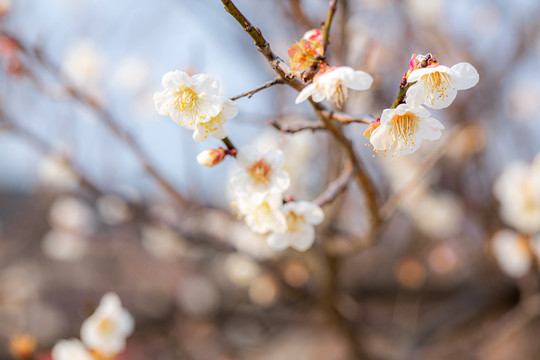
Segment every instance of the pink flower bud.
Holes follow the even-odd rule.
[[[214,166],[220,163],[224,159],[227,154],[227,152],[224,148],[220,147],[216,149],[207,149],[200,153],[197,157],[197,162],[202,165],[210,167]]]

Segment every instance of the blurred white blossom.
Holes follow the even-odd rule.
[[[75,190],[79,184],[79,178],[72,170],[62,155],[53,153],[43,158],[39,166],[38,175],[40,182],[46,186],[61,190]]]
[[[116,71],[113,77],[113,81],[125,90],[135,93],[142,89],[146,83],[148,77],[149,67],[143,60],[135,56],[130,56],[125,58],[119,63]]]
[[[88,234],[93,231],[95,224],[93,209],[82,200],[78,198],[70,196],[62,196],[57,198],[51,206],[49,213],[49,218],[51,225],[55,230],[84,234]]]
[[[235,205],[247,226],[255,233],[264,234],[272,231],[275,232],[281,232],[285,231],[287,226],[285,217],[280,210],[282,205],[282,195],[279,193],[274,192],[266,194],[264,197],[255,197],[247,195],[239,195],[236,199]]]
[[[96,205],[98,212],[101,218],[106,224],[113,225],[122,223],[130,219],[132,215],[129,206],[123,198],[113,195],[104,195],[97,200]]]
[[[41,244],[42,249],[45,255],[51,259],[63,261],[78,261],[87,253],[89,245],[86,239],[77,234],[61,231],[51,230],[43,237]]]
[[[236,157],[237,163],[241,170],[230,178],[230,182],[234,192],[239,195],[243,194],[259,198],[271,192],[282,192],[288,188],[290,183],[289,175],[282,169],[285,160],[282,151],[277,149],[272,149],[263,154],[254,146],[248,145],[239,150]]]
[[[94,44],[85,40],[80,40],[68,48],[66,57],[62,65],[62,70],[78,87],[86,89],[94,89],[99,83],[103,74],[104,61],[100,52]]]
[[[508,275],[512,277],[520,277],[526,274],[529,270],[532,263],[532,258],[527,244],[528,239],[513,231],[508,229],[504,229],[495,233],[492,239],[492,247],[495,257],[503,271]]]
[[[284,250],[290,246],[299,251],[305,251],[311,247],[315,239],[315,233],[314,226],[320,224],[324,218],[324,214],[321,208],[315,204],[307,201],[299,201],[297,202],[289,202],[283,205],[281,210],[285,217],[287,226],[286,230],[281,233],[273,233],[268,236],[268,241],[269,245],[277,250]]]
[[[98,307],[93,314],[84,321],[81,328],[81,339],[87,347],[97,352],[106,356],[113,356],[124,350],[126,342],[126,338],[133,332],[134,326],[134,320],[128,311],[122,307],[121,301],[117,294],[113,293],[107,293],[102,298]]]
[[[516,162],[507,166],[495,181],[493,189],[495,197],[500,201],[500,215],[505,222],[520,231],[527,234],[532,234],[540,232],[540,155],[537,156],[531,165],[521,162]]]
[[[71,339],[69,340],[59,340],[55,345],[52,350],[51,356],[53,360],[96,360],[92,355],[78,339]]]

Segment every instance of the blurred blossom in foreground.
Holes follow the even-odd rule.
[[[90,42],[80,40],[69,48],[64,62],[62,65],[62,71],[74,82],[77,87],[84,89],[96,89],[101,79],[103,72],[104,62],[101,54],[95,45]]]
[[[223,266],[228,279],[234,284],[239,287],[246,287],[250,285],[253,281],[260,273],[260,268],[258,264],[253,261],[249,258],[240,254],[232,254],[227,256]]]
[[[509,229],[506,229],[496,232],[492,239],[492,246],[493,252],[502,270],[508,275],[512,277],[520,277],[526,274],[529,270],[533,260],[530,249],[529,239]]]
[[[95,360],[91,354],[78,339],[71,339],[69,340],[61,340],[56,343],[52,350],[52,360]]]
[[[500,175],[495,181],[493,190],[495,197],[500,201],[500,214],[503,220],[509,225],[513,226],[519,231],[531,235],[540,232],[540,156],[538,154],[531,165],[521,162],[515,162],[506,167]]]
[[[133,332],[134,326],[134,320],[128,311],[122,307],[119,297],[113,293],[108,293],[103,296],[98,307],[92,315],[83,322],[81,329],[81,339],[89,348],[97,352],[106,356],[113,356],[124,350],[126,343],[126,338]]]
[[[9,10],[11,6],[11,0],[0,0],[0,16],[5,15]]]

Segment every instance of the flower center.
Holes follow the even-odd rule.
[[[175,102],[175,106],[178,107],[181,112],[192,111],[196,104],[197,94],[190,88],[182,85],[177,93],[177,96]]]
[[[422,79],[425,85],[428,90],[428,94],[427,96],[433,106],[434,99],[440,99],[444,100],[446,90],[451,86],[450,75],[446,73],[440,72],[435,72],[423,76]],[[437,97],[434,96],[437,92]]]
[[[265,185],[269,182],[271,174],[273,169],[271,165],[267,163],[264,159],[260,159],[252,164],[247,170],[247,171],[252,178],[255,183],[261,183]]]
[[[404,141],[405,146],[412,148],[415,146],[415,133],[417,129],[418,125],[418,117],[414,113],[408,112],[402,115],[394,115],[392,118],[392,123],[391,134],[395,143],[400,140]]]
[[[286,218],[287,225],[288,231],[292,232],[296,232],[302,228],[304,226],[305,222],[304,216],[296,213],[294,211],[290,211]]]
[[[99,332],[104,335],[109,335],[114,332],[116,326],[113,320],[109,318],[105,318],[100,321],[99,322],[97,327]]]
[[[344,86],[341,80],[338,80],[335,87],[335,90],[332,95],[330,100],[331,100],[340,110],[343,104],[343,103],[347,101],[348,97],[348,87]]]

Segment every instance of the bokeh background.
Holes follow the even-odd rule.
[[[493,183],[509,164],[518,161],[531,162],[540,149],[540,22],[540,3],[535,0],[341,0],[332,29],[330,62],[370,72],[376,81],[368,92],[352,92],[344,112],[376,117],[392,104],[412,53],[435,53],[439,62],[449,66],[464,60],[473,64],[481,75],[477,87],[460,93],[451,108],[432,112],[447,127],[440,142],[427,143],[413,155],[397,159],[375,157],[362,134],[367,126],[355,123],[343,127],[374,181],[386,219],[372,244],[360,242],[368,226],[364,194],[352,182],[347,191],[325,207],[326,221],[318,229],[317,246],[308,252],[275,252],[237,220],[231,206],[227,178],[236,169],[231,158],[214,168],[201,168],[194,158],[203,149],[221,145],[215,140],[195,144],[189,132],[155,111],[152,98],[165,72],[178,69],[194,74],[206,72],[219,78],[225,95],[231,97],[272,80],[276,75],[220,1],[0,0],[0,326],[0,359],[12,359],[7,346],[14,333],[29,333],[37,339],[39,356],[45,356],[59,338],[78,337],[80,325],[106,291],[116,291],[137,322],[123,359],[490,359],[538,359],[539,308],[537,259],[526,274],[511,276],[500,269],[492,238],[499,229],[512,228],[500,215],[500,205],[493,193]],[[294,105],[296,92],[283,84],[237,101],[241,112],[225,126],[237,146],[252,143],[263,149],[280,146],[287,156],[286,169],[292,177],[291,196],[307,200],[315,198],[339,173],[343,152],[326,131],[283,134],[267,124],[272,120],[285,124],[307,124],[317,120],[308,105]],[[326,17],[327,0],[237,0],[236,4],[262,32],[276,53],[288,61],[287,48]],[[343,247],[361,244],[335,258],[327,257],[322,243]]]

